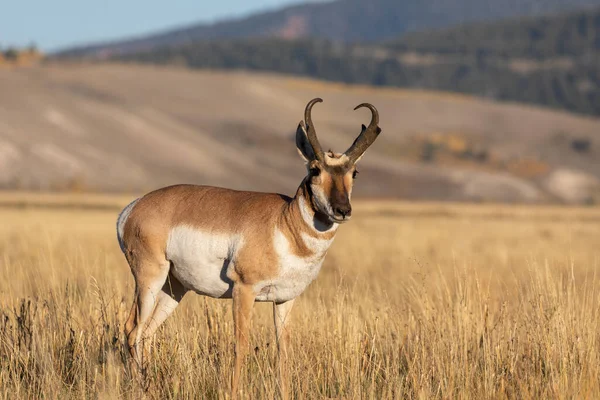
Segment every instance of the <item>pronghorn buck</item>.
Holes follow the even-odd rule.
[[[279,355],[280,382],[283,398],[287,396],[286,359],[289,315],[294,301],[316,277],[340,224],[350,221],[352,210],[350,202],[354,179],[357,175],[356,164],[380,133],[378,112],[372,104],[362,103],[354,109],[369,108],[372,116],[368,127],[362,126],[361,133],[345,153],[324,152],[319,143],[311,117],[312,106],[323,100],[317,98],[309,102],[296,133],[296,144],[299,152],[306,162],[308,174],[302,181],[293,198],[277,194],[238,191],[215,187],[184,185],[171,186],[154,191],[128,205],[121,213],[117,222],[118,240],[132,271],[136,286],[134,302],[125,327],[129,349],[140,368],[144,368],[147,351],[144,339],[151,337],[164,320],[171,314],[188,290],[215,298],[232,298],[235,336],[235,363],[231,388],[233,398],[237,395],[242,363],[247,352],[249,327],[254,301],[273,302],[274,318]]]

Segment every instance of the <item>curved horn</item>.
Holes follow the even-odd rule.
[[[304,119],[305,121],[307,138],[314,151],[316,159],[322,162],[324,158],[324,154],[320,144],[316,135],[316,131],[313,124],[311,115],[312,111],[312,107],[317,103],[323,102],[322,98],[315,98],[308,103],[305,109]]]
[[[369,108],[372,114],[372,118],[368,128],[371,129],[379,124],[379,114],[377,109],[372,104],[368,103],[362,103],[354,108],[354,110],[357,110],[361,108]]]
[[[367,149],[377,138],[381,132],[381,128],[378,126],[379,122],[379,114],[375,106],[369,103],[363,103],[354,108],[355,111],[361,108],[368,108],[371,112],[372,115],[370,123],[368,127],[362,126],[362,130],[360,134],[356,139],[351,146],[345,153],[353,163],[357,162]]]

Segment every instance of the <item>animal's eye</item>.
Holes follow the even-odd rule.
[[[356,170],[354,170],[353,173],[352,177],[354,178],[352,179],[356,179],[358,174],[360,173]]]
[[[314,167],[310,169],[310,175],[314,177],[318,176],[320,173],[321,172],[319,168],[318,167]]]

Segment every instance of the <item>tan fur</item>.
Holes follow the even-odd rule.
[[[299,257],[309,257],[314,253],[301,238],[301,233],[329,240],[335,235],[335,231],[320,233],[310,228],[302,218],[299,201],[311,202],[305,185],[301,185],[294,200],[280,195],[249,192],[243,192],[211,187],[181,185],[161,189],[144,196],[134,207],[125,225],[123,240],[126,256],[136,281],[136,297],[126,324],[127,342],[133,357],[144,370],[148,354],[148,345],[146,341],[173,310],[160,310],[165,298],[170,296],[179,302],[187,290],[169,273],[169,262],[166,258],[165,251],[170,229],[181,224],[189,225],[201,230],[216,233],[237,233],[244,236],[246,242],[237,257],[233,272],[228,276],[234,283],[234,295],[243,290],[243,299],[238,299],[234,311],[236,326],[236,361],[231,389],[237,391],[240,379],[241,358],[246,354],[249,313],[256,294],[251,292],[252,285],[276,277],[278,273],[276,259],[277,255],[273,246],[273,229],[265,229],[265,226],[276,226],[285,236],[293,253]],[[155,282],[163,282],[168,275],[176,287],[175,293],[166,282],[160,291],[152,287]],[[328,173],[323,184],[330,193],[334,180]],[[154,305],[147,306],[143,299],[148,296],[154,299]],[[340,179],[336,177],[335,181],[339,187]],[[141,341],[141,350],[135,344]]]
[[[173,260],[168,259],[167,248],[171,249],[173,243],[187,249],[185,228],[191,230],[190,237],[202,233],[196,246],[208,243],[223,252],[214,252],[215,259],[207,264],[212,269],[216,259],[219,264],[227,249],[235,249],[235,254],[224,260],[224,270],[230,282],[222,277],[214,283],[208,279],[212,292],[206,292],[216,297],[232,296],[236,346],[235,364],[232,379],[232,398],[236,398],[241,379],[241,367],[247,351],[249,330],[253,305],[259,295],[260,301],[279,301],[274,306],[274,316],[280,360],[281,395],[286,399],[288,385],[286,376],[288,324],[293,299],[316,277],[331,241],[337,232],[337,225],[350,218],[350,203],[355,167],[347,155],[328,152],[317,161],[306,140],[306,132],[300,129],[297,143],[300,153],[307,162],[307,168],[318,168],[318,173],[309,174],[300,185],[293,199],[279,194],[240,191],[206,186],[180,185],[163,188],[150,193],[129,205],[120,215],[117,225],[119,241],[136,282],[135,298],[125,326],[128,346],[140,369],[144,372],[148,350],[148,339],[173,311],[188,290],[193,289],[201,293],[206,287],[194,285],[194,260],[177,261],[177,251]],[[273,288],[285,291],[268,298],[263,295]],[[229,282],[231,290],[222,295]],[[183,276],[178,265],[185,265]],[[236,243],[235,247],[227,243],[233,239]]]
[[[232,377],[232,398],[236,398],[238,393],[239,383],[241,379],[241,369],[243,361],[248,352],[249,340],[249,332],[253,307],[255,296],[251,286],[245,285],[234,285],[233,304],[234,327],[236,343],[235,348],[236,356],[234,369],[234,373]]]
[[[273,247],[273,229],[265,229],[265,226],[276,226],[286,237],[294,254],[300,257],[307,257],[313,254],[301,238],[301,233],[330,239],[335,233],[315,233],[302,219],[297,201],[281,195],[238,191],[220,188],[186,185],[178,185],[157,190],[141,198],[131,212],[125,226],[123,240],[126,256],[136,281],[136,297],[126,325],[128,344],[132,355],[143,367],[147,351],[147,346],[136,352],[136,343],[151,335],[156,328],[147,322],[155,320],[154,309],[141,310],[145,303],[139,299],[150,295],[157,303],[165,293],[161,288],[151,288],[157,282],[164,282],[169,273],[169,263],[165,254],[170,228],[183,224],[214,233],[236,233],[244,235],[245,243],[238,255],[233,271],[228,276],[233,282],[251,286],[259,282],[275,278],[278,272],[276,259],[277,255]],[[177,301],[181,299],[186,290],[177,282],[179,289]],[[304,188],[300,186],[297,197],[307,195]],[[170,275],[173,282],[177,281]]]
[[[245,244],[238,257],[235,266],[235,277],[230,277],[234,282],[238,280],[246,284],[252,284],[275,277],[278,273],[275,260],[276,256],[273,246],[272,229],[264,229],[265,226],[277,227],[286,236],[295,254],[301,257],[309,256],[313,253],[299,237],[301,232],[314,236],[318,235],[302,220],[297,203],[282,195],[253,192],[236,191],[222,188],[187,185],[178,185],[157,190],[145,196],[136,204],[129,217],[125,226],[124,242],[126,249],[126,254],[134,275],[138,275],[140,266],[160,260],[165,261],[166,245],[170,229],[181,224],[186,224],[204,231],[215,233],[244,234]],[[335,234],[329,232],[317,236],[329,239]],[[305,196],[304,189],[300,186],[298,193]]]
[[[350,197],[352,192],[353,182],[353,174],[356,169],[355,165],[351,163],[346,155],[329,151],[326,153],[325,164],[324,166],[317,161],[313,161],[308,164],[309,170],[316,167],[320,167],[321,173],[316,177],[312,178],[312,182],[320,186],[323,190],[327,198],[335,198],[336,194],[346,194]]]

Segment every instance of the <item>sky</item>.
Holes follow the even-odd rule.
[[[70,46],[133,36],[200,22],[213,22],[224,18],[244,16],[255,12],[280,8],[287,5],[305,2],[304,0],[173,0],[35,0],[0,0],[0,48],[11,46],[25,46],[33,43],[44,51],[51,51]]]

